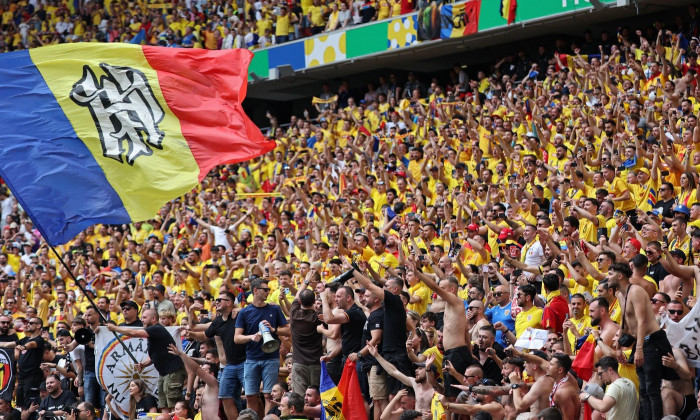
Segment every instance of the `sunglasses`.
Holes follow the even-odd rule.
[[[221,303],[219,302],[224,301],[231,302],[231,300],[229,299],[218,298],[216,299],[215,300],[216,303]],[[269,290],[268,288],[267,290]]]
[[[505,293],[503,292],[495,292],[494,295],[494,297],[498,297],[497,298],[502,296]]]
[[[650,301],[652,304],[656,304],[660,302],[665,303],[660,300],[655,298],[651,298]]]
[[[37,322],[29,321],[28,324],[31,325],[41,325],[41,323]]]
[[[671,310],[669,309],[667,310],[670,314],[679,315],[683,314],[683,310]]]
[[[476,310],[480,308],[476,307],[471,307],[471,306],[466,309],[468,310]]]

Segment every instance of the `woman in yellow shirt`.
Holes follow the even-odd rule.
[[[684,205],[689,207],[696,201],[697,191],[696,189],[697,187],[694,176],[691,172],[684,172],[680,177],[680,187],[676,187],[676,191],[678,199],[678,205]]]

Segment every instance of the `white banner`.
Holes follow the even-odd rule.
[[[147,392],[157,397],[158,372],[152,364],[141,371],[137,371],[135,364],[124,348],[125,345],[140,364],[148,358],[147,347],[147,339],[131,337],[120,335],[124,347],[106,327],[100,327],[95,337],[95,352],[96,374],[99,382],[114,398],[113,404],[116,409],[120,409],[122,413],[115,413],[125,419],[128,417],[129,401],[129,392],[128,387],[131,380],[136,379],[143,379],[148,387]],[[181,350],[182,344],[180,336],[180,327],[166,327],[177,345]],[[131,327],[135,329],[144,329],[137,327]]]
[[[689,313],[677,323],[666,317],[662,320],[665,326],[668,339],[672,347],[677,347],[682,351],[690,365],[700,369],[700,304],[696,303]]]

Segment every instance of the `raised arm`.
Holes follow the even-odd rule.
[[[375,357],[387,373],[401,382],[405,385],[410,387],[414,387],[414,379],[407,376],[400,372],[396,367],[381,356],[378,351],[376,346],[372,345],[368,340],[367,344],[367,348],[370,354]]]

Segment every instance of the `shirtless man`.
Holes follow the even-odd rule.
[[[168,345],[168,352],[181,358],[184,363],[188,373],[193,373],[206,383],[203,391],[200,409],[201,413],[208,413],[203,415],[202,419],[213,420],[221,419],[218,415],[219,409],[219,401],[218,397],[219,385],[215,376],[203,370],[201,366],[181,350],[180,350],[173,344]]]
[[[656,294],[657,288],[654,282],[645,278],[648,266],[648,258],[642,254],[638,254],[631,258],[629,263],[633,273],[630,279],[630,283],[638,285],[646,291],[650,299]]]
[[[647,292],[641,287],[630,283],[629,278],[633,275],[629,265],[622,263],[615,263],[610,267],[609,278],[610,285],[617,288],[617,295],[623,307],[622,334],[628,334],[635,338],[634,359],[639,379],[640,388],[641,412],[646,420],[660,420],[663,416],[663,406],[661,396],[661,379],[673,380],[678,379],[678,375],[673,370],[662,366],[662,356],[671,353],[672,349],[665,332],[660,327],[656,320]],[[693,266],[697,272],[697,266]]]
[[[512,371],[508,376],[511,384],[512,391],[513,404],[515,408],[515,414],[522,413],[528,411],[535,413],[549,406],[549,395],[551,392],[555,381],[540,367],[540,361],[547,365],[547,355],[541,351],[533,351],[532,353],[525,355],[510,345],[510,348],[515,356],[522,357],[525,361],[525,370],[529,376],[535,379],[535,381],[526,393],[522,391],[523,381],[520,372],[516,370]]]
[[[580,412],[580,402],[578,396],[580,391],[576,379],[569,373],[571,368],[572,360],[568,355],[558,353],[552,355],[547,372],[547,375],[554,380],[554,386],[552,390],[553,395],[549,402],[550,406],[556,407],[561,411],[563,420],[578,420]],[[529,355],[525,355],[526,360]]]
[[[666,355],[662,356],[663,365],[674,369],[678,374],[681,379],[669,381],[667,380],[662,381],[662,388],[661,392],[663,403],[664,415],[675,415],[683,419],[687,418],[696,406],[696,402],[693,383],[695,375],[694,369],[690,368],[682,350],[673,347],[673,355]]]
[[[403,374],[394,366],[382,357],[379,353],[376,346],[372,345],[368,340],[366,347],[371,355],[377,360],[387,373],[398,380],[405,385],[411,387],[415,393],[415,409],[421,412],[430,411],[431,403],[435,391],[428,378],[428,373],[425,366],[431,366],[434,359],[434,355],[429,356],[423,365],[416,368],[415,373],[415,377],[410,377]]]
[[[469,307],[467,309],[467,317],[469,320],[469,325],[473,325],[470,330],[471,340],[473,342],[477,341],[479,336],[479,331],[481,327],[490,325],[490,324],[484,313],[485,310],[483,302],[479,300],[473,300],[469,303]]]
[[[676,257],[666,249],[662,250],[667,258],[660,258],[661,265],[670,273],[659,284],[659,291],[663,292],[672,297],[676,296],[676,291],[681,290],[683,299],[691,295],[694,289],[696,278],[689,270],[693,266],[685,266],[678,262],[681,259]]]
[[[440,280],[438,285],[433,278],[418,271],[413,267],[417,275],[423,280],[424,284],[432,290],[445,301],[443,336],[444,360],[449,361],[457,372],[464,372],[469,365],[473,363],[471,340],[466,340],[467,324],[464,303],[457,295],[459,283],[455,277],[445,277]],[[460,383],[443,369],[445,393],[449,401],[454,401],[460,391],[451,385]],[[442,273],[438,267],[431,263],[433,269],[438,276]]]
[[[591,330],[596,342],[595,353],[595,360],[599,359],[605,355],[600,345],[602,343],[611,348],[613,347],[613,340],[620,326],[610,319],[608,300],[600,296],[593,299],[589,306],[589,312],[591,319],[591,327],[598,327],[598,330]]]
[[[341,365],[342,357],[341,324],[327,324],[327,329],[323,324],[317,326],[317,331],[323,335],[326,339],[326,354],[320,359],[325,362],[326,360],[328,372],[331,377],[336,383],[339,381],[342,374],[343,366]],[[329,299],[328,302],[331,307],[333,315],[335,316],[343,313],[344,311],[336,306],[335,299]]]

